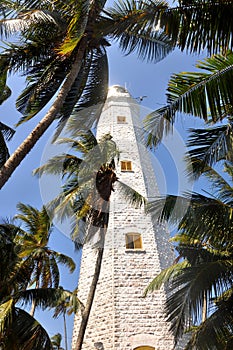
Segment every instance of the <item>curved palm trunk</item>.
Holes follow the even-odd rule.
[[[92,305],[94,300],[95,293],[100,274],[104,249],[105,237],[108,225],[108,218],[110,199],[111,193],[113,190],[113,185],[117,180],[116,175],[111,166],[110,171],[105,172],[99,171],[96,176],[96,186],[98,194],[98,199],[94,200],[97,207],[99,202],[100,206],[100,210],[95,212],[97,215],[92,219],[94,219],[92,223],[95,227],[100,227],[100,238],[96,261],[94,274],[89,291],[85,307],[82,313],[81,318],[81,322],[78,335],[77,341],[75,345],[75,350],[81,350],[91,310]],[[107,221],[105,217],[103,224],[101,218],[102,213],[105,216],[107,213]]]
[[[1,189],[21,162],[32,149],[36,143],[52,123],[60,110],[64,102],[66,97],[72,86],[80,70],[83,57],[85,52],[87,39],[85,37],[81,40],[79,49],[76,58],[68,75],[64,83],[59,92],[55,101],[47,113],[41,121],[37,125],[22,143],[15,151],[6,162],[2,167],[0,171],[0,189]]]
[[[83,312],[77,340],[74,350],[81,350],[88,321],[90,315],[91,309],[93,302],[97,285],[97,284],[99,277],[101,268],[104,249],[105,237],[107,226],[106,227],[99,229],[101,230],[100,235],[101,235],[100,244],[99,248],[98,248],[96,261],[94,274],[90,288],[85,307]]]

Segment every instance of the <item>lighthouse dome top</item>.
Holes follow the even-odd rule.
[[[108,97],[122,97],[120,96],[130,97],[130,95],[126,88],[123,87],[119,85],[114,85],[110,87],[109,88],[108,93]]]

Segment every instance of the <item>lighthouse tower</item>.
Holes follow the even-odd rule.
[[[161,289],[143,298],[144,290],[152,279],[164,268],[171,264],[174,258],[174,254],[168,240],[169,236],[165,226],[152,221],[150,215],[144,213],[144,209],[131,207],[117,187],[111,196],[109,224],[107,232],[101,271],[82,349],[87,350],[154,350],[172,350],[174,346],[174,340],[165,317],[164,304],[166,297],[165,290]],[[108,98],[98,124],[97,138],[110,133],[120,152],[120,158],[116,166],[116,172],[119,180],[129,185],[149,200],[159,195],[155,178],[149,154],[142,141],[142,126],[140,120],[140,107],[124,87],[114,86],[109,89]],[[89,287],[93,276],[95,263],[95,249],[87,245],[83,249],[79,283],[79,297],[84,304],[87,297]],[[77,338],[80,320],[80,314],[75,316],[73,335],[73,349]]]

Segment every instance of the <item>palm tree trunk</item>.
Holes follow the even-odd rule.
[[[68,350],[68,346],[67,331],[66,320],[65,311],[63,314],[64,329],[64,338],[65,346],[65,350]]]
[[[98,248],[96,261],[94,274],[91,285],[89,291],[85,307],[83,312],[77,340],[76,344],[75,345],[75,350],[81,350],[88,321],[90,315],[91,309],[93,302],[97,285],[97,284],[99,277],[101,268],[104,249],[105,237],[107,227],[103,227],[105,228],[100,228],[101,236],[100,240],[100,244]]]
[[[79,49],[75,60],[68,75],[55,100],[48,112],[27,137],[6,162],[2,167],[0,171],[0,190],[8,180],[14,171],[22,161],[32,149],[36,143],[52,123],[60,110],[64,102],[66,97],[70,90],[80,70],[82,62],[86,48],[86,44],[87,40],[84,36],[80,43]]]

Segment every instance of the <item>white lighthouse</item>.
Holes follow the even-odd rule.
[[[174,258],[174,254],[168,241],[169,236],[165,226],[152,221],[150,215],[146,215],[143,208],[136,208],[128,204],[123,196],[117,189],[111,196],[109,225],[106,237],[102,267],[82,350],[96,349],[109,350],[172,350],[174,346],[174,340],[165,317],[164,304],[166,297],[164,289],[159,290],[147,297],[143,297],[144,290],[152,279],[164,268],[171,264]],[[109,89],[108,98],[98,124],[97,138],[110,133],[120,152],[120,158],[116,166],[116,172],[119,179],[132,187],[149,200],[159,195],[151,161],[147,150],[142,141],[142,128],[140,120],[140,107],[124,87],[114,86]],[[94,271],[95,251],[92,247],[86,245],[83,249],[79,283],[79,297],[85,305],[85,302]],[[79,314],[75,318],[73,334],[73,346],[77,338],[80,319]]]

